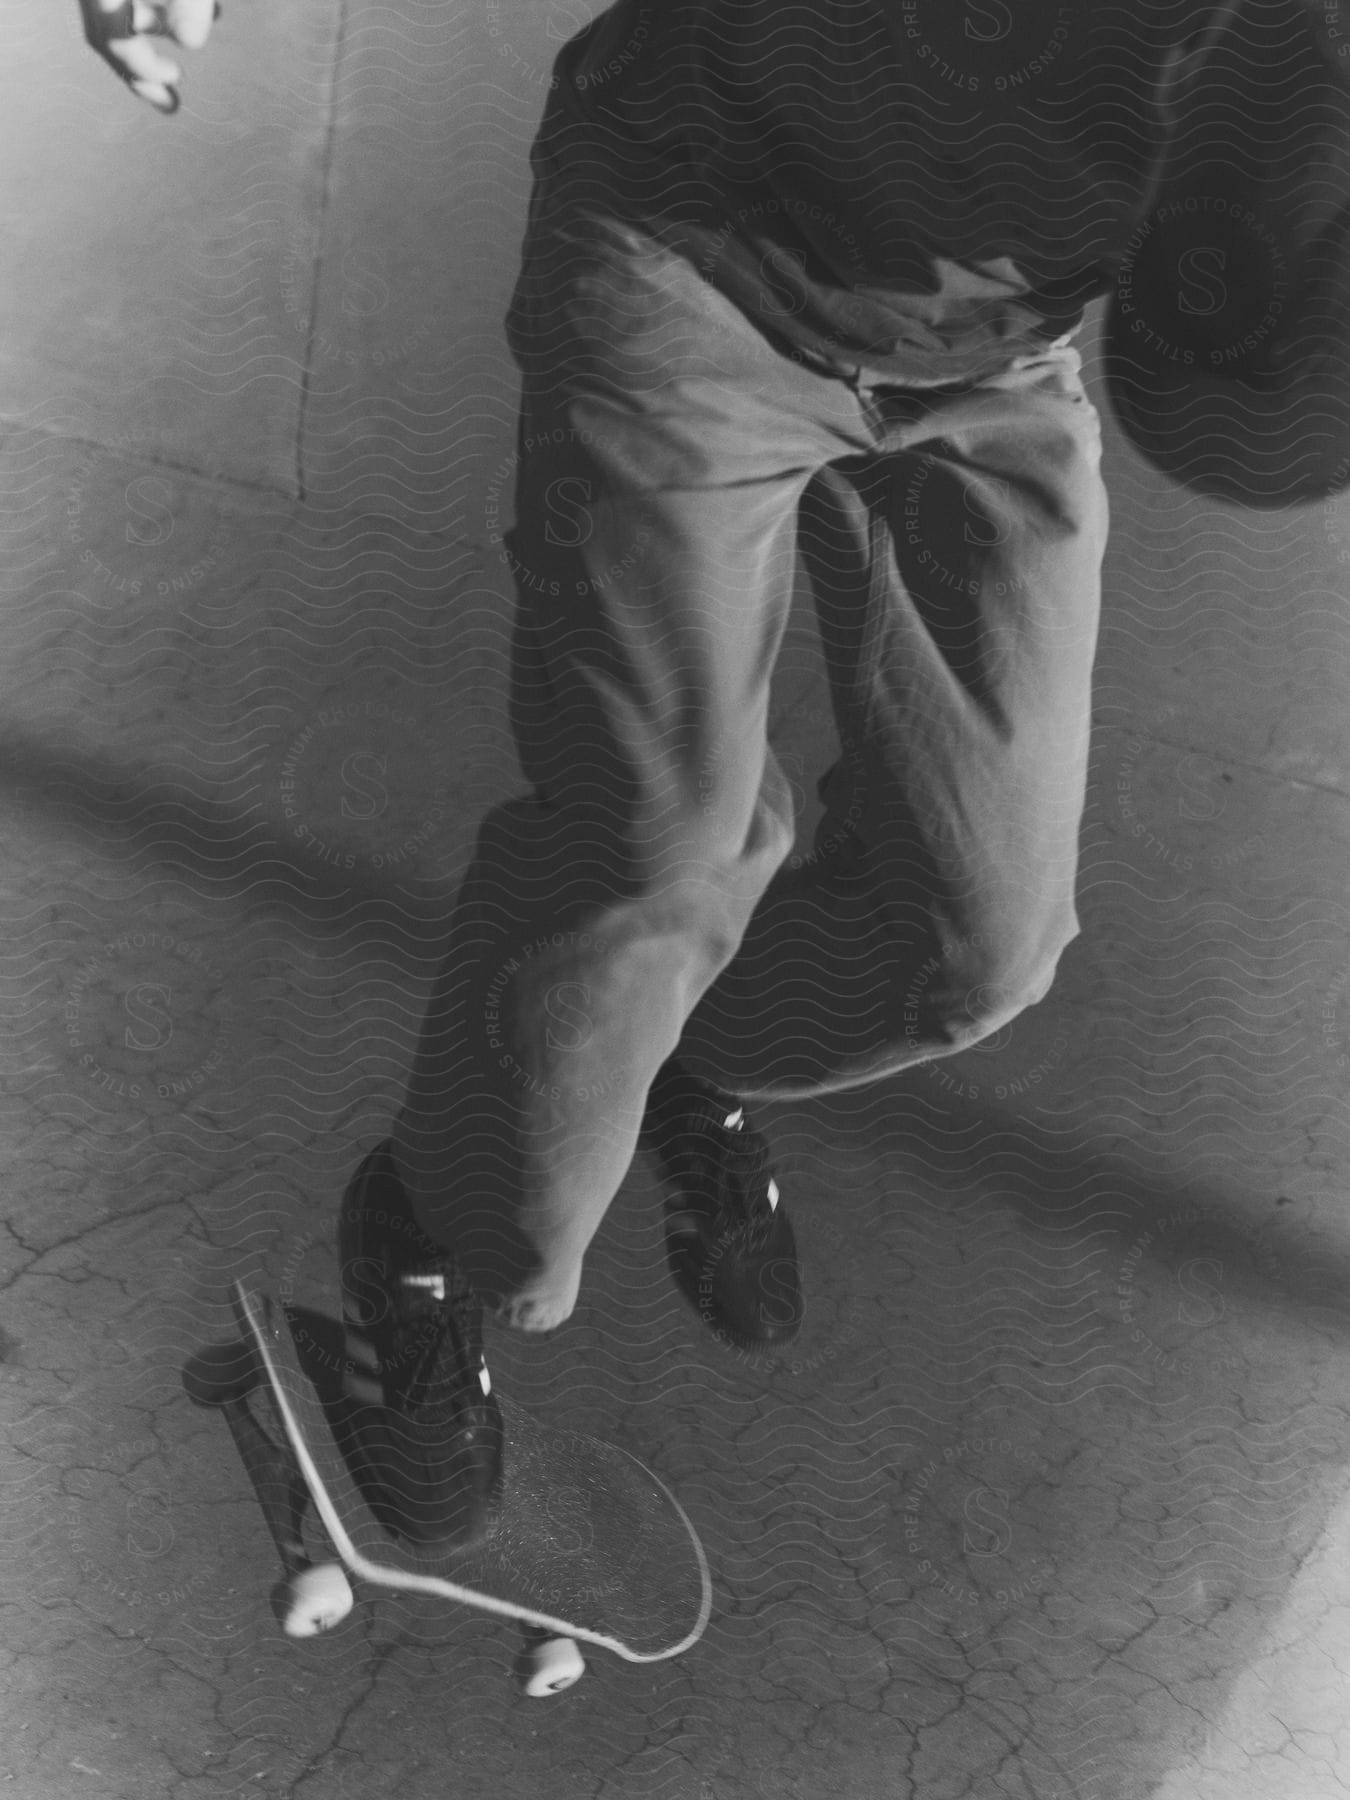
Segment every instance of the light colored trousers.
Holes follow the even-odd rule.
[[[986,377],[937,389],[876,388],[791,358],[681,256],[542,159],[508,335],[524,377],[514,526],[502,544],[518,589],[510,717],[529,792],[486,816],[460,896],[393,1143],[422,1228],[463,1256],[475,1284],[508,1324],[546,1330],[573,1310],[583,1253],[631,1163],[652,1078],[671,1054],[737,1097],[779,1100],[844,1091],[973,1044],[1043,997],[1077,925],[1073,897],[1108,508],[1100,476],[1100,426],[1067,338]],[[792,793],[765,737],[771,678],[800,565],[813,591],[842,753],[819,787],[826,809],[812,856],[795,860]]]

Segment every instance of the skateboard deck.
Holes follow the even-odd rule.
[[[242,1337],[256,1362],[287,1444],[279,1453],[256,1422],[241,1422],[242,1398],[225,1408],[289,1571],[310,1568],[299,1525],[307,1497],[346,1571],[376,1588],[424,1593],[518,1622],[533,1636],[589,1642],[633,1663],[674,1658],[699,1641],[712,1608],[707,1559],[690,1520],[666,1485],[637,1458],[613,1444],[545,1424],[499,1397],[505,1431],[503,1492],[486,1537],[468,1550],[422,1545],[391,1535],[372,1510],[368,1481],[343,1438],[340,1414],[316,1387],[313,1328],[296,1328],[300,1318],[325,1326],[341,1342],[341,1327],[319,1315],[276,1307],[259,1293],[236,1281],[230,1295]],[[278,1529],[278,1505],[289,1506],[293,1529]]]

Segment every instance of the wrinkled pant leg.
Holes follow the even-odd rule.
[[[840,380],[788,363],[686,264],[611,219],[553,222],[536,196],[534,236],[511,331],[525,377],[514,526],[501,546],[517,588],[510,719],[530,793],[486,817],[452,922],[449,953],[435,984],[394,1146],[421,1227],[459,1252],[478,1290],[498,1298],[505,1319],[532,1329],[559,1322],[573,1307],[582,1255],[631,1162],[650,1084],[701,996],[734,955],[753,910],[793,844],[791,789],[766,744],[769,681],[791,604],[798,500],[815,469],[868,443],[856,395]]]
[[[814,476],[801,505],[801,551],[815,597],[842,754],[820,785],[825,808],[812,858],[779,874],[754,915],[736,957],[701,1001],[681,1038],[680,1059],[745,1099],[844,1092],[979,1041],[1045,995],[1061,953],[1078,931],[1073,892],[1087,769],[1091,672],[1098,631],[1101,569],[1110,513],[1100,474],[1100,421],[1081,385],[1079,353],[1064,341],[972,389],[874,394],[869,405],[879,453],[838,460]]]

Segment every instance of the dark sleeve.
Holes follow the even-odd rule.
[[[1350,487],[1350,0],[1234,0],[1216,10],[1179,67],[1168,140],[1160,157],[1152,199],[1119,264],[1106,322],[1106,380],[1111,404],[1127,435],[1151,462],[1194,490],[1249,505],[1274,506],[1306,502]]]

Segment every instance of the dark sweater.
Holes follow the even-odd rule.
[[[1088,300],[1107,292],[1168,196],[1184,195],[1196,222],[1196,246],[1284,292],[1281,316],[1294,318],[1298,292],[1350,236],[1350,7],[1341,0],[730,0],[620,0],[563,48],[538,153],[600,172],[623,189],[623,205],[700,268],[784,348],[831,365],[922,384],[976,376],[1079,323]],[[1279,343],[1267,310],[1263,350]]]

